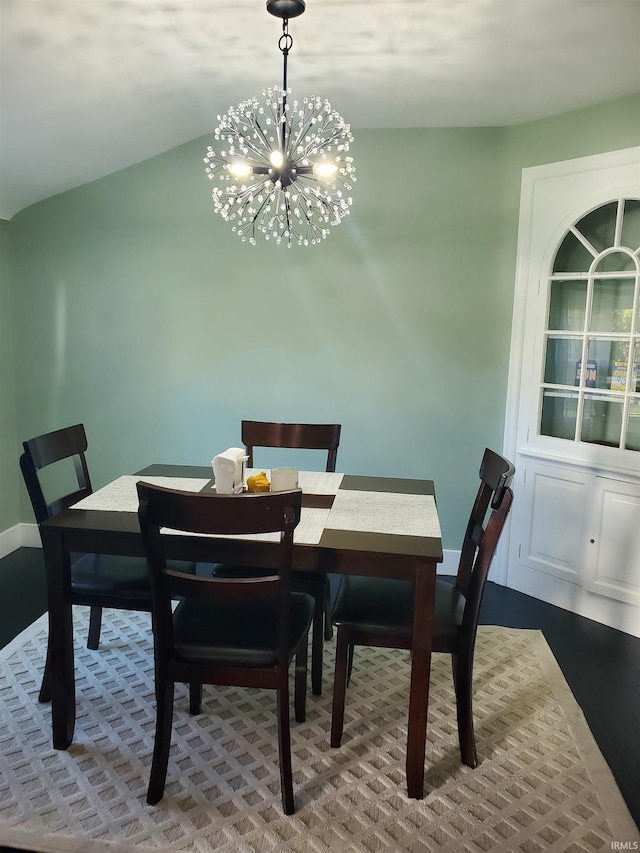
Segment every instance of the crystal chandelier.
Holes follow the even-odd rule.
[[[305,0],[267,0],[266,11],[283,20],[282,33],[278,45],[283,55],[283,84],[263,91],[264,104],[254,96],[218,117],[219,124],[215,131],[215,147],[209,145],[204,160],[208,177],[216,182],[212,192],[214,207],[242,239],[255,245],[258,233],[279,243],[315,244],[328,235],[330,226],[338,224],[348,214],[352,199],[342,193],[351,190],[351,183],[356,180],[353,159],[347,154],[353,138],[349,126],[327,101],[317,97],[304,98],[301,102],[288,103],[287,58],[294,41],[288,31],[288,20],[305,12]]]

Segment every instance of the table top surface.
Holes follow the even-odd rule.
[[[306,548],[425,557],[442,562],[442,544],[433,482],[429,480],[377,477],[321,472],[300,472],[300,486],[303,492],[303,515],[296,531],[295,545]],[[211,468],[207,466],[194,466],[154,464],[135,473],[121,477],[86,498],[77,505],[44,522],[44,526],[69,531],[139,535],[136,483],[140,480],[179,489],[215,494]]]

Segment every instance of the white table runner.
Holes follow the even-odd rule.
[[[422,495],[352,490],[342,490],[336,495],[326,525],[327,529],[355,531],[397,535],[441,538],[441,531],[435,501],[433,495]]]
[[[136,487],[136,483],[140,481],[154,485],[181,490],[199,492],[209,481],[208,479],[192,478],[182,478],[126,475],[122,476],[73,505],[70,509],[129,512],[137,513],[139,502]]]
[[[302,507],[301,520],[294,534],[294,541],[299,544],[315,545],[319,543],[324,529],[356,531],[396,535],[440,538],[441,532],[434,498],[430,495],[422,495],[352,490],[338,490],[344,474],[300,472],[299,478],[301,489],[308,494],[335,495],[332,509]],[[208,483],[209,479],[125,475],[78,502],[71,509],[130,512],[137,513],[138,507],[137,482],[141,481],[180,490],[200,492]],[[279,533],[267,534],[254,534],[236,538],[256,539],[262,541],[278,541]],[[165,530],[166,534],[180,532]],[[263,469],[248,469],[257,472]]]
[[[294,544],[313,545],[318,544],[324,530],[329,513],[329,509],[302,507],[300,521],[294,532]],[[178,535],[201,536],[211,538],[221,538],[251,540],[270,542],[278,542],[280,538],[280,533],[251,534],[226,536],[218,536],[207,534],[194,534],[163,528],[160,532],[171,535]]]
[[[126,475],[119,478],[73,505],[70,509],[78,509],[127,512],[137,513],[139,504],[136,486],[138,481],[180,490],[200,492],[207,484],[209,479],[159,477]],[[295,543],[314,545],[319,543],[329,514],[329,509],[303,507],[300,522],[294,533]],[[255,534],[243,536],[224,537],[264,541],[279,541],[279,533]],[[163,532],[169,534],[181,532],[164,529]]]

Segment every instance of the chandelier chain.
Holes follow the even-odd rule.
[[[288,19],[284,19],[282,28],[284,33],[279,37],[278,46],[282,53],[286,55],[293,45],[293,37],[289,34],[288,29]]]
[[[287,94],[287,74],[288,54],[293,45],[293,38],[288,31],[288,19],[284,17],[282,26],[283,34],[279,37],[278,46],[283,55],[283,83],[282,114],[278,117],[280,121],[280,151],[284,154],[286,147],[286,116]]]
[[[288,102],[288,55],[294,43],[288,29],[288,18],[279,13],[285,10],[301,14],[305,4],[300,0],[269,0],[266,10],[282,18],[282,34],[277,43],[283,57],[283,87],[275,86],[263,91],[264,104],[254,97],[242,102],[218,117],[214,146],[208,146],[204,161],[209,179],[217,181],[211,193],[215,209],[241,238],[255,245],[258,233],[278,243],[306,245],[318,243],[328,235],[330,226],[337,225],[348,214],[352,199],[342,191],[350,191],[352,182],[356,180],[353,159],[348,154],[350,144],[353,140],[349,126],[327,101],[317,96]]]

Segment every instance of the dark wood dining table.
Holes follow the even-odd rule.
[[[443,557],[433,482],[426,480],[359,476],[343,474],[336,494],[303,494],[303,507],[330,509],[318,542],[294,544],[294,570],[408,579],[415,583],[415,605],[406,755],[407,790],[410,798],[423,798],[427,718],[432,643],[430,625],[433,618],[436,570]],[[71,508],[40,524],[47,575],[53,747],[65,750],[73,740],[76,710],[70,568],[70,553],[75,552],[144,556],[137,514],[131,506],[127,511]],[[275,546],[268,541],[173,534],[167,537],[167,556],[175,560],[225,562],[229,557],[254,565],[275,565]],[[376,502],[366,511],[374,521],[351,525],[353,529],[332,525],[333,507],[359,495],[367,503],[367,494],[381,506],[398,501],[394,513],[411,512],[409,532],[387,532],[384,508],[376,511]],[[134,474],[135,478],[194,478],[208,481],[201,491],[214,489],[210,468],[200,466],[152,465]],[[420,508],[423,504],[405,496],[428,496],[432,520]]]

